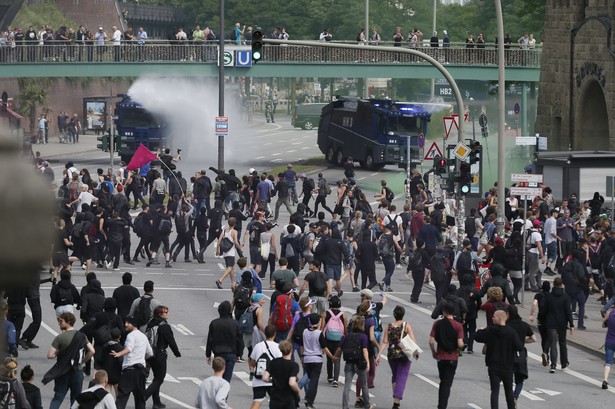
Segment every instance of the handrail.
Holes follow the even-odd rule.
[[[217,63],[218,42],[187,42],[181,43],[165,41],[149,41],[144,45],[124,42],[120,45],[77,44],[69,42],[53,42],[49,44],[39,45],[37,41],[23,45],[0,45],[0,64],[45,63],[133,63],[146,61],[151,62],[180,63]],[[396,47],[384,46],[370,46],[363,49],[332,49],[315,42],[310,46],[287,44],[275,45],[265,44],[261,63],[272,64],[369,64],[373,65],[406,64],[426,65],[424,61],[407,54],[397,53]],[[447,48],[420,47],[416,49],[429,55],[444,64],[468,66],[497,66],[497,49],[493,48],[478,49],[461,47],[459,43]],[[510,48],[505,50],[507,67],[540,68],[542,52],[541,48],[531,49]],[[228,50],[238,49],[249,50],[249,45],[235,45],[231,42],[224,47]]]

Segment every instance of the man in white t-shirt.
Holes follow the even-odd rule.
[[[557,219],[559,211],[553,208],[550,212],[550,216],[545,222],[543,228],[545,238],[544,243],[546,248],[547,258],[547,262],[545,270],[545,273],[549,275],[555,275],[551,268],[551,267],[555,262],[557,258],[558,252],[558,241],[560,240],[557,234]]]
[[[118,26],[113,26],[112,29],[113,33],[112,36],[112,40],[114,57],[114,61],[120,61],[120,55],[121,51],[120,47],[122,38],[122,34],[121,31],[116,27]]]
[[[255,345],[249,358],[250,378],[252,379],[253,397],[253,401],[250,409],[260,409],[262,402],[270,391],[272,383],[263,381],[261,377],[267,367],[262,368],[264,361],[258,362],[263,354],[267,354],[270,360],[282,357],[282,354],[279,349],[278,345],[274,340],[276,332],[275,326],[271,325],[267,325],[265,329],[265,334],[266,340]]]
[[[536,219],[532,222],[533,227],[529,232],[528,243],[531,247],[528,251],[528,277],[530,290],[534,292],[540,291],[541,287],[541,276],[539,266],[539,262],[544,260],[544,252],[542,244],[542,237],[540,233],[540,221]]]
[[[94,202],[98,200],[93,194],[88,191],[89,186],[82,184],[81,188],[81,192],[77,199],[67,205],[71,206],[75,203],[77,203],[77,212],[81,212],[83,203],[89,206]]]

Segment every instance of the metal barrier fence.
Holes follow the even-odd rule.
[[[218,54],[217,42],[197,44],[193,43],[179,44],[152,41],[142,45],[133,44],[109,45],[100,46],[91,44],[82,45],[66,44],[0,46],[0,64],[43,63],[63,62],[68,63],[98,62],[111,63],[158,62],[181,63],[216,63]],[[393,45],[366,46],[364,50],[331,49],[316,43],[312,46],[303,46],[290,44],[274,45],[264,45],[262,62],[273,64],[316,64],[320,63],[339,64],[428,64],[414,56],[397,53]],[[497,66],[497,48],[465,48],[465,44],[454,44],[449,48],[439,48],[423,47],[417,49],[433,57],[442,63],[456,65]],[[506,67],[540,68],[542,50],[538,48],[532,49],[523,49],[516,48],[505,50]],[[250,45],[237,46],[230,44],[234,48],[248,49]]]

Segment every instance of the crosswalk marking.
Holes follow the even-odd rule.
[[[439,384],[424,376],[420,374],[414,374],[414,376],[415,376],[429,384],[439,389]]]

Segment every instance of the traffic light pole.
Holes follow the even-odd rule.
[[[224,44],[225,26],[224,22],[225,12],[225,4],[224,0],[220,0],[220,20],[219,43],[219,70],[219,74],[218,117],[224,117],[224,95],[225,91],[224,62]],[[223,135],[218,135],[218,169],[222,171],[224,168],[224,143],[225,143]]]

